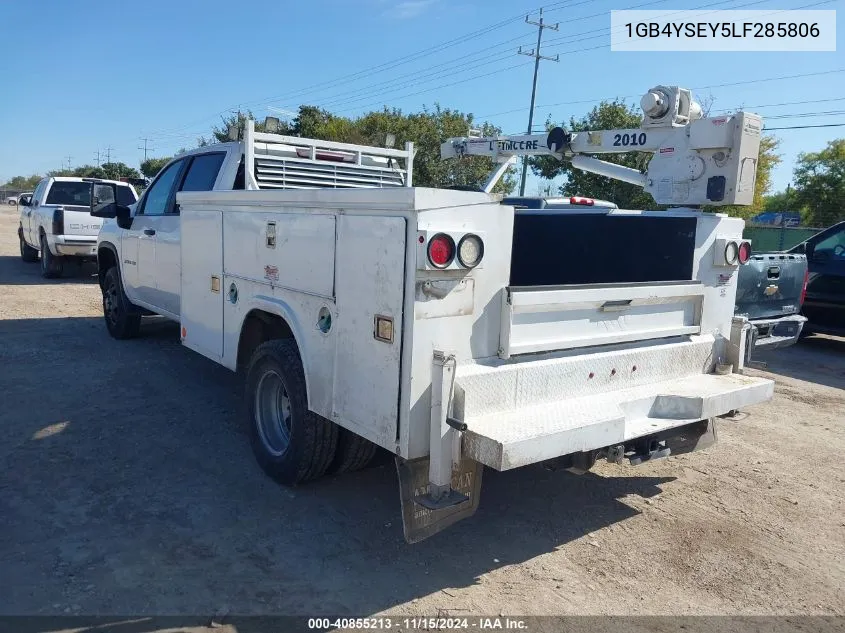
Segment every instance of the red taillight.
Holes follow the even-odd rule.
[[[441,268],[445,268],[453,261],[455,254],[455,244],[452,238],[448,235],[441,233],[431,238],[428,245],[428,257],[430,262],[434,267]]]
[[[805,272],[802,290],[800,296],[799,308],[804,302],[806,297],[809,278],[809,271],[805,269]]]
[[[594,199],[590,198],[583,197],[577,196],[571,196],[570,199],[570,205],[578,205],[593,206],[595,203]]]
[[[740,243],[738,251],[738,259],[740,264],[744,264],[748,262],[750,258],[751,254],[751,243],[744,241]]]

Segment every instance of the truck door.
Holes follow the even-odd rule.
[[[181,272],[180,229],[179,207],[175,200],[166,213],[158,219],[155,237],[156,281],[156,304],[174,315],[180,315]],[[186,158],[190,163],[184,171],[178,191],[212,191],[225,156],[225,152],[205,153]]]
[[[43,179],[38,185],[32,195],[30,206],[26,207],[19,207],[23,210],[21,218],[21,223],[25,241],[35,248],[39,248],[39,241],[37,220],[34,214],[45,192],[47,180]]]
[[[188,162],[187,158],[172,163],[161,172],[144,195],[130,229],[124,232],[122,240],[123,260],[122,264],[124,284],[128,295],[152,307],[168,311],[157,289],[157,280],[161,275],[157,269],[156,250],[156,238],[159,231],[166,232],[175,222],[178,230],[178,216],[174,215],[175,191],[181,175]],[[176,281],[178,285],[178,272]]]

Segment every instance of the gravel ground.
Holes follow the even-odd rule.
[[[347,614],[737,614],[754,615],[845,614],[845,339],[812,337],[797,346],[768,355],[769,371],[750,372],[777,380],[775,399],[720,422],[718,443],[709,450],[632,467],[601,464],[584,477],[532,467],[505,473],[488,471],[477,516],[412,547],[403,541],[395,473],[392,464],[290,490],[277,486],[254,463],[240,414],[240,385],[233,373],[180,346],[175,325],[150,323],[143,338],[123,343],[110,339],[101,320],[99,290],[90,264],[49,283],[18,257],[17,214],[12,207],[0,214],[0,614]]]

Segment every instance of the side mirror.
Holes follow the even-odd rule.
[[[119,227],[126,230],[131,229],[132,223],[132,217],[128,206],[117,204],[115,211],[116,222]]]
[[[117,203],[117,185],[102,183],[92,183],[92,187],[90,209],[90,213],[93,217],[97,217],[109,219],[114,218],[120,228],[126,229],[131,228],[132,220],[129,207]]]
[[[19,197],[18,201],[18,205],[23,206],[27,206],[25,207],[31,206],[32,195],[23,195]]]

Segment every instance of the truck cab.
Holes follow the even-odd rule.
[[[101,285],[109,268],[118,267],[123,290],[131,304],[176,321],[180,318],[180,208],[176,201],[177,192],[243,189],[243,174],[238,178],[243,152],[241,143],[226,143],[197,149],[177,156],[162,168],[137,202],[128,207],[128,217],[112,222],[106,221],[98,237],[97,254]]]

